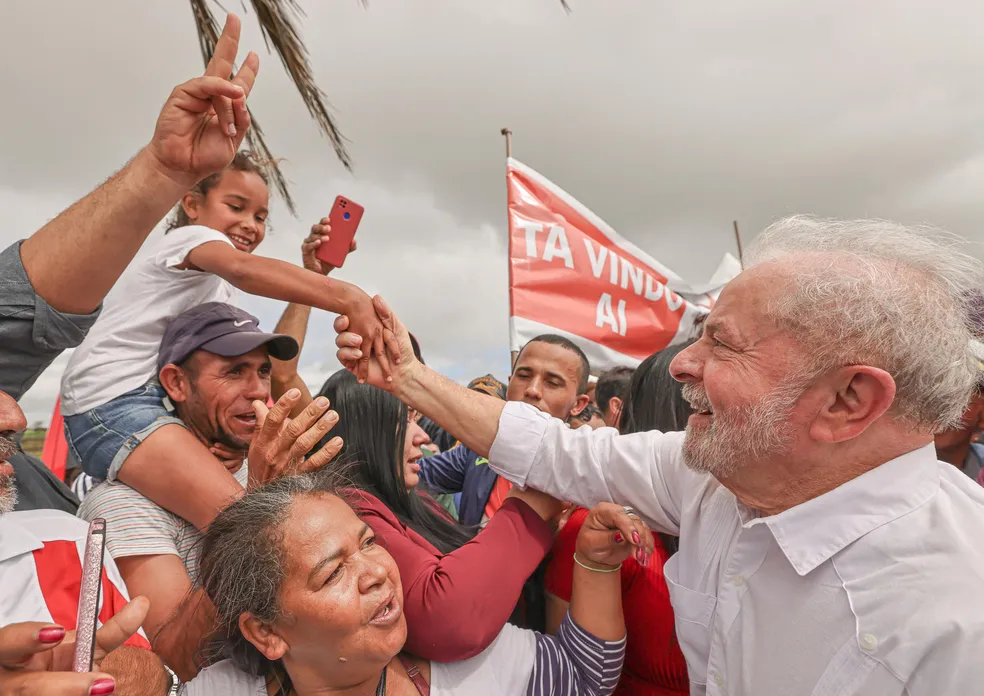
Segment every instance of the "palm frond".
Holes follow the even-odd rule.
[[[352,162],[345,145],[346,140],[341,133],[330,112],[326,96],[315,82],[306,47],[299,35],[296,21],[305,15],[297,0],[251,0],[268,50],[272,46],[279,56],[283,65],[297,88],[310,114],[317,122],[322,132],[330,141],[337,157],[347,169],[351,170]]]
[[[249,149],[255,154],[292,216],[297,217],[296,206],[290,193],[287,181],[278,165],[278,161],[271,152],[265,141],[262,129],[250,108],[251,126],[246,135],[246,141]],[[219,37],[219,26],[207,4],[207,0],[190,0],[196,25],[203,61],[207,66]]]

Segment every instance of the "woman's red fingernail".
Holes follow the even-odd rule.
[[[614,536],[614,541],[617,543],[622,543],[624,539],[620,532],[616,532]]]
[[[59,626],[41,629],[38,633],[38,640],[42,643],[55,643],[61,641],[64,637],[66,632],[64,628]]]
[[[633,541],[634,543],[639,544],[641,543],[641,538],[638,532],[634,531],[633,531],[632,535]]]
[[[115,692],[115,681],[112,679],[99,679],[92,683],[89,692],[90,696],[106,696]]]

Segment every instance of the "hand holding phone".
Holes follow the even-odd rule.
[[[337,196],[331,210],[330,217],[331,232],[328,239],[322,241],[316,252],[316,257],[324,263],[336,268],[342,267],[347,256],[351,249],[352,242],[364,212],[364,207],[342,196]]]
[[[82,573],[77,619],[76,643],[73,667],[74,672],[86,673],[92,671],[95,646],[96,632],[100,601],[106,531],[106,519],[96,518],[90,523],[86,542]]]

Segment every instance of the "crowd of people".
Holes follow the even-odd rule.
[[[245,103],[259,71],[253,52],[234,73],[241,26],[230,14],[205,75],[176,87],[162,109],[152,140],[120,172],[26,239],[0,253],[0,578],[0,694],[365,695],[822,695],[975,693],[984,681],[984,605],[978,599],[984,578],[984,446],[974,441],[984,422],[984,266],[943,233],[880,221],[781,220],[756,238],[745,271],[725,287],[694,340],[660,350],[641,363],[596,374],[583,350],[565,335],[539,335],[519,350],[506,383],[486,374],[461,387],[426,366],[420,345],[385,302],[338,278],[316,253],[332,232],[329,218],[313,224],[296,265],[253,254],[265,236],[270,195],[261,164],[239,148],[250,125]],[[18,447],[26,423],[17,401],[62,351],[76,348],[61,381],[61,402],[75,480],[62,481]],[[99,518],[107,528],[93,672],[72,671],[87,523]],[[334,312],[340,370],[313,393],[297,372],[313,308]],[[284,301],[285,311],[271,334],[236,304],[240,291]],[[165,216],[167,232],[140,247]]]

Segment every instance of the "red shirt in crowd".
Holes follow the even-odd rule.
[[[404,609],[408,626],[407,651],[420,657],[441,662],[451,662],[475,656],[488,647],[501,631],[515,608],[525,582],[534,572],[551,548],[554,539],[551,527],[525,503],[510,497],[475,538],[451,553],[443,554],[421,536],[407,527],[378,499],[368,493],[353,491],[348,499],[356,513],[371,527],[379,542],[394,558],[400,571],[404,596]]]
[[[632,557],[624,562],[621,571],[622,597],[627,636],[625,661],[622,676],[615,692],[616,696],[685,696],[690,693],[686,664],[677,640],[674,627],[674,616],[662,568],[670,555],[656,535],[655,552],[649,565],[643,568]],[[578,534],[589,511],[579,507],[558,534],[546,577],[546,591],[569,603],[571,597],[574,554]]]

